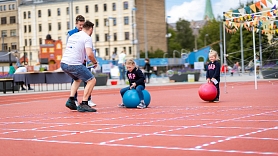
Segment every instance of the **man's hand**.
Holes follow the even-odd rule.
[[[136,83],[135,82],[131,84],[133,85],[130,86],[130,90],[131,89],[136,87]]]

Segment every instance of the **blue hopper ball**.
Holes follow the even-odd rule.
[[[123,97],[123,102],[127,109],[128,108],[137,108],[138,104],[139,106],[140,101],[137,91],[135,89],[131,89],[131,90],[126,91]],[[147,90],[143,90],[144,100],[147,108],[151,101],[151,97],[150,94]]]

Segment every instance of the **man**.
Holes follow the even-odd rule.
[[[82,15],[78,15],[76,18],[76,27],[73,29],[69,31],[68,32],[68,36],[67,41],[69,37],[74,34],[82,30],[83,24],[84,26],[85,19]],[[95,103],[91,101],[91,96],[90,94],[88,101],[89,106],[96,106],[96,104]],[[76,91],[74,98],[75,98],[75,102],[77,106],[78,105],[78,101],[77,99],[78,95]],[[86,82],[84,82],[84,89],[86,86]],[[84,65],[86,65],[86,61],[84,61]],[[72,82],[73,84],[73,81]]]
[[[27,65],[21,66],[17,66],[16,64],[16,68],[17,68],[14,73],[15,74],[22,73],[26,73],[27,71]],[[26,90],[23,85],[25,84],[26,87],[26,84],[22,81],[21,82],[17,82],[21,85],[21,90]],[[27,86],[28,86],[28,90],[33,90],[30,85],[29,83]]]
[[[124,49],[119,56],[118,61],[118,66],[120,75],[119,80],[120,78],[120,84],[122,84],[122,78],[124,82],[123,84],[125,84],[125,60],[126,56],[125,49]]]
[[[97,67],[97,62],[93,53],[93,48],[91,36],[93,32],[93,28],[94,24],[89,21],[86,21],[83,26],[82,30],[70,36],[67,43],[66,48],[61,61],[61,67],[64,72],[74,79],[71,88],[70,96],[65,106],[72,110],[76,110],[80,112],[96,112],[96,109],[91,108],[88,104],[88,99],[95,85],[96,81],[93,75],[83,64],[86,55],[90,61],[91,60],[95,67]],[[82,102],[77,107],[75,103],[74,95],[77,91],[82,81],[87,82],[84,92]]]

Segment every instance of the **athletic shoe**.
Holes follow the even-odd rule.
[[[75,100],[76,107],[77,106],[79,105],[77,100]]]
[[[88,105],[92,107],[95,107],[96,105],[93,101],[89,100],[91,101],[88,101]]]
[[[142,109],[146,108],[146,106],[144,102],[140,102],[140,104],[136,107]]]
[[[219,98],[217,98],[212,102],[217,103],[219,102]]]
[[[66,107],[67,107],[72,110],[77,110],[77,107],[74,100],[72,100],[68,99],[66,103]]]
[[[96,112],[97,110],[93,108],[91,108],[88,104],[80,103],[81,104],[77,107],[77,111],[82,112]]]
[[[125,108],[125,106],[122,102],[122,104],[119,104],[118,107],[121,108]]]

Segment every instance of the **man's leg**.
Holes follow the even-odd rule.
[[[84,90],[83,101],[88,101],[89,97],[90,96],[93,89],[96,83],[96,79],[94,78],[88,81],[86,86]]]
[[[77,101],[78,101],[78,97],[77,99],[78,95],[78,93],[76,92],[74,96],[74,100]],[[74,80],[73,78],[71,84],[72,85],[74,81]]]

